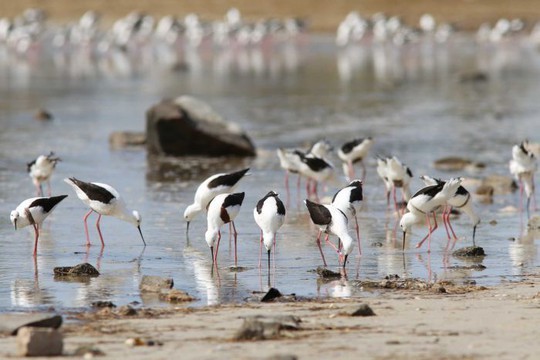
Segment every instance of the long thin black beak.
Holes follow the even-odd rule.
[[[210,247],[211,252],[212,264],[214,264],[214,255],[213,246]]]
[[[405,249],[406,233],[406,232],[405,230],[403,233],[403,242],[402,240],[403,252]]]
[[[343,269],[345,269],[347,261],[348,255],[348,254],[344,256],[344,257],[343,266],[342,264]]]
[[[137,226],[139,232],[141,236],[141,238],[145,247],[146,247],[146,243],[143,236],[140,226]]]
[[[190,221],[187,221],[186,234],[187,236],[189,232]]]
[[[475,235],[477,226],[476,224],[473,228],[473,238],[472,236],[473,241],[473,245],[474,247],[476,246],[475,243]]]
[[[268,259],[268,271],[270,271],[270,260],[271,262],[270,257],[271,250],[269,250],[267,251]]]
[[[17,219],[14,219],[14,227],[16,231],[17,229]]]

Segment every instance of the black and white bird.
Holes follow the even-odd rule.
[[[348,231],[348,219],[344,212],[332,205],[324,205],[316,203],[306,199],[305,203],[308,209],[312,222],[319,227],[322,231],[326,233],[325,241],[336,250],[339,256],[339,261],[344,269],[345,268],[348,256],[353,250],[354,246],[354,242]],[[339,249],[328,240],[330,233],[336,235],[343,245],[342,249]],[[323,260],[324,266],[327,266],[323,252],[320,243],[321,232],[319,232],[317,239],[317,243]]]
[[[290,196],[289,179],[289,174],[291,173],[298,174],[297,184],[297,188],[300,188],[301,175],[300,174],[301,159],[304,154],[301,150],[293,149],[277,148],[277,154],[280,162],[280,166],[285,170],[285,185],[288,197]]]
[[[537,169],[537,162],[536,157],[532,152],[527,149],[528,141],[524,141],[519,145],[514,145],[512,149],[512,158],[509,163],[510,172],[519,183],[520,199],[520,209],[523,209],[523,192],[527,198],[527,202],[526,207],[528,217],[530,213],[530,206],[531,198],[535,200],[535,187],[534,176]]]
[[[218,195],[232,192],[236,187],[241,179],[245,176],[249,169],[247,168],[242,170],[229,173],[221,173],[211,176],[202,182],[197,189],[194,198],[194,202],[185,209],[184,218],[187,222],[187,227],[186,232],[188,232],[190,223],[199,213],[206,209],[211,200]]]
[[[281,228],[285,220],[286,210],[284,204],[279,198],[277,193],[273,191],[269,191],[263,198],[258,201],[256,206],[253,211],[255,221],[261,230],[260,240],[259,263],[259,267],[261,267],[262,248],[263,243],[268,255],[268,270],[270,270],[270,256],[272,245],[274,248],[274,260],[275,258],[276,236],[277,231]]]
[[[355,218],[355,229],[357,238],[359,255],[361,255],[361,245],[357,213],[359,210],[363,200],[363,186],[362,181],[357,179],[352,181],[345,187],[339,190],[334,196],[331,204],[342,211],[346,215],[348,219]]]
[[[39,236],[39,228],[43,222],[59,203],[69,195],[59,195],[61,196],[47,197],[38,197],[26,199],[17,206],[16,209],[11,212],[10,217],[11,222],[14,226],[16,230],[31,225],[33,226],[35,234],[35,242],[33,255],[37,256],[37,248]]]
[[[48,155],[41,155],[31,162],[27,163],[27,170],[29,175],[32,179],[33,183],[36,188],[38,196],[43,196],[43,188],[42,184],[46,181],[48,188],[48,195],[51,196],[50,178],[56,166],[57,162],[61,161],[61,159],[55,156],[54,152],[51,151]]]
[[[363,160],[367,155],[373,144],[373,141],[371,137],[365,138],[358,138],[351,141],[347,142],[338,150],[338,154],[339,158],[343,161],[343,169],[345,174],[348,179],[355,179],[353,164],[360,162],[362,166],[363,173],[362,176],[362,180],[366,179],[365,178],[366,169]]]
[[[405,204],[410,198],[410,185],[413,175],[411,169],[399,160],[396,156],[377,159],[378,163],[377,170],[378,175],[382,178],[385,185],[386,190],[387,206],[389,203],[390,193],[392,193],[396,211],[399,211],[399,206],[396,194],[396,189],[399,188],[402,190],[402,197]]]
[[[213,265],[217,263],[217,258],[221,236],[220,227],[225,224],[231,223],[234,230],[235,266],[237,266],[237,232],[234,225],[234,220],[239,212],[245,196],[244,192],[240,193],[220,194],[214,197],[210,202],[208,206],[207,223],[207,230],[205,234],[205,239],[211,251]],[[216,249],[214,253],[214,245]]]
[[[140,227],[142,219],[138,211],[129,211],[123,199],[118,192],[111,186],[107,184],[94,182],[85,182],[72,177],[64,179],[65,182],[73,187],[79,199],[85,204],[90,207],[90,211],[84,216],[84,222],[87,246],[91,246],[88,229],[87,220],[92,212],[96,212],[98,216],[96,223],[96,227],[103,247],[105,246],[100,227],[100,222],[102,215],[112,216],[124,221],[128,222],[136,226],[141,236],[144,246],[147,246]]]
[[[447,207],[442,215],[443,222],[445,222],[452,233],[454,240],[458,239],[450,223],[450,215],[452,208],[456,209],[465,213],[471,220],[473,224],[473,234],[472,236],[473,246],[475,246],[475,237],[477,225],[480,223],[480,218],[476,213],[473,207],[471,195],[469,191],[464,187],[460,185],[456,191],[456,193],[447,200]],[[427,185],[433,185],[442,184],[444,185],[445,181],[427,176],[424,175],[419,178]],[[448,236],[450,238],[449,233]]]
[[[438,226],[434,212],[440,207],[445,205],[450,197],[454,196],[463,179],[461,178],[451,178],[447,183],[428,186],[421,189],[412,196],[407,205],[409,212],[404,214],[401,219],[399,225],[403,232],[403,249],[404,251],[406,235],[414,224],[419,223],[425,217],[428,227],[428,234],[417,244],[417,248],[421,247],[424,241],[428,238],[428,252],[430,252],[431,236],[432,232],[436,230]],[[433,212],[434,227],[431,227],[430,216]]]
[[[332,164],[323,158],[318,157],[309,153],[308,155],[301,155],[300,173],[308,179],[306,186],[308,198],[313,194],[317,200],[318,198],[318,190],[317,192],[318,183],[326,183],[334,174],[334,168]]]

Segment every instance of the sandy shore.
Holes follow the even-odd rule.
[[[98,348],[105,354],[101,359],[142,359],[146,358],[159,359],[221,359],[225,358],[248,359],[274,358],[278,355],[294,355],[301,359],[327,358],[342,359],[364,358],[379,359],[535,359],[540,352],[538,319],[540,315],[540,275],[529,275],[519,281],[488,288],[473,286],[463,287],[444,284],[446,292],[441,292],[439,284],[428,290],[390,290],[381,292],[379,296],[362,299],[329,299],[267,304],[251,303],[190,309],[183,307],[155,310],[141,310],[135,316],[120,316],[105,310],[67,317],[73,320],[63,327],[66,354],[72,353],[81,346],[88,345]],[[232,341],[233,337],[242,324],[244,317],[257,316],[293,315],[302,319],[298,330],[283,330],[278,338],[256,341]],[[15,352],[15,337],[0,338],[0,358],[11,357]],[[363,303],[369,305],[377,315],[369,317],[354,317],[346,315]],[[127,346],[125,341],[133,336],[163,344],[154,346]]]
[[[79,18],[86,10],[96,10],[103,14],[107,23],[135,10],[158,16],[171,14],[179,16],[194,12],[209,20],[221,18],[230,7],[238,7],[246,19],[301,17],[308,21],[311,30],[316,31],[333,32],[348,12],[355,10],[364,15],[370,15],[377,12],[384,12],[391,15],[400,15],[408,24],[416,24],[420,16],[426,12],[432,13],[439,21],[451,22],[463,29],[475,29],[483,22],[488,21],[493,23],[500,17],[521,17],[531,24],[540,19],[540,7],[537,2],[528,0],[417,0],[413,1],[403,0],[365,0],[361,1],[351,0],[281,0],[261,1],[239,0],[211,0],[203,1],[187,0],[183,1],[171,0],[155,0],[151,1],[135,0],[94,0],[90,1],[78,0],[20,0],[16,1],[0,1],[0,16],[12,17],[31,7],[40,7],[47,11],[53,21],[64,22]]]

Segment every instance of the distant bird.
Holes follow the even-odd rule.
[[[261,256],[263,242],[268,255],[268,268],[270,271],[270,254],[273,245],[274,248],[274,257],[275,259],[276,236],[277,231],[281,228],[285,220],[286,210],[283,202],[279,199],[278,194],[273,191],[269,191],[263,198],[259,200],[253,211],[254,219],[261,230],[259,258],[259,268],[261,265]]]
[[[362,179],[363,181],[365,179],[365,175],[366,169],[363,160],[373,145],[373,141],[371,137],[365,138],[358,138],[353,140],[346,143],[338,150],[338,154],[339,158],[343,161],[343,168],[344,172],[348,179],[354,179],[354,172],[353,163],[360,162],[363,170]]]
[[[146,245],[140,226],[142,219],[138,211],[134,211],[130,212],[126,207],[125,203],[118,192],[111,186],[103,183],[92,182],[92,183],[82,181],[72,177],[64,179],[65,182],[73,187],[79,199],[85,204],[90,207],[90,211],[84,216],[84,222],[87,246],[91,246],[88,229],[87,220],[92,212],[96,212],[98,216],[96,223],[96,227],[103,247],[105,246],[100,227],[100,222],[102,215],[112,216],[124,221],[128,222],[136,226],[141,236],[144,246]]]
[[[530,202],[532,197],[535,201],[535,189],[534,176],[537,169],[537,163],[535,155],[527,149],[528,141],[524,141],[519,145],[514,145],[512,149],[512,158],[509,163],[510,172],[519,183],[520,195],[520,209],[523,209],[523,193],[524,191],[527,198],[526,208],[528,217],[530,216]]]
[[[395,206],[397,211],[399,211],[398,203],[396,195],[396,188],[401,188],[402,192],[402,197],[405,202],[409,200],[411,196],[410,191],[410,182],[413,176],[412,172],[409,167],[400,161],[397,157],[393,156],[386,161],[387,167],[386,173],[388,180],[392,187],[393,197]]]
[[[480,218],[473,209],[471,195],[467,189],[460,185],[456,191],[456,193],[447,200],[448,208],[443,213],[443,222],[446,222],[453,235],[454,239],[458,239],[457,238],[450,223],[450,214],[452,208],[459,210],[467,214],[473,223],[473,234],[472,238],[473,242],[473,246],[475,246],[475,237],[477,225],[480,223]],[[427,176],[421,176],[420,179],[427,185],[436,185],[440,184],[444,185],[445,181]]]
[[[32,225],[35,233],[35,242],[33,255],[37,256],[37,248],[39,236],[39,228],[43,222],[59,203],[69,195],[59,195],[61,196],[47,197],[38,197],[26,199],[18,205],[16,209],[11,212],[10,219],[16,230],[27,226]]]
[[[217,258],[221,236],[220,227],[225,224],[231,223],[234,229],[235,262],[235,266],[237,266],[237,233],[234,224],[234,220],[239,212],[245,196],[244,192],[240,193],[231,193],[219,194],[213,198],[208,206],[207,223],[207,230],[205,234],[205,239],[211,250],[212,260],[213,264],[217,263]],[[217,247],[214,253],[214,245]]]
[[[297,186],[298,190],[300,187],[301,175],[299,174],[300,170],[301,162],[301,157],[304,155],[302,151],[297,149],[290,149],[280,148],[276,150],[280,162],[280,166],[285,170],[285,185],[288,197],[289,197],[290,193],[289,182],[289,174],[292,173],[298,174]]]
[[[309,197],[313,195],[318,198],[317,186],[319,182],[323,183],[329,180],[333,176],[334,170],[333,165],[324,159],[311,154],[306,155],[301,155],[300,158],[301,159],[300,172],[303,176],[307,177],[308,180],[306,185],[307,195]]]
[[[43,191],[42,184],[46,181],[48,188],[48,195],[51,196],[50,178],[56,166],[57,162],[61,161],[61,159],[55,156],[54,152],[51,151],[48,155],[41,155],[31,162],[27,163],[27,170],[29,175],[32,179],[33,183],[36,187],[38,196],[43,196]]]
[[[320,229],[326,233],[325,241],[336,250],[339,256],[339,261],[344,269],[345,268],[348,256],[352,251],[354,247],[354,242],[348,231],[348,219],[344,212],[332,205],[324,205],[316,203],[306,199],[305,203],[308,209],[312,222],[320,227]],[[343,249],[339,249],[328,240],[330,232],[331,233],[337,236],[343,245]],[[320,243],[321,232],[319,232],[317,239],[317,243],[323,260],[324,266],[327,266],[323,252]]]
[[[404,214],[401,219],[399,224],[403,232],[403,251],[405,246],[406,235],[413,225],[420,222],[425,216],[428,227],[428,234],[417,244],[417,248],[421,246],[426,239],[428,239],[428,252],[430,252],[431,236],[432,232],[436,230],[438,226],[436,220],[435,214],[433,214],[433,218],[435,225],[431,228],[430,215],[440,207],[446,204],[449,198],[453,197],[461,183],[462,178],[451,178],[447,183],[428,186],[421,189],[411,197],[407,205],[409,212]]]
[[[353,180],[345,187],[336,192],[332,200],[332,205],[339,209],[346,215],[348,219],[355,218],[355,227],[358,245],[358,251],[361,256],[361,245],[357,215],[356,215],[360,207],[363,200],[363,189],[361,180]]]
[[[186,234],[189,230],[190,222],[201,212],[206,209],[211,200],[218,195],[232,192],[236,187],[239,181],[245,176],[249,169],[247,168],[242,170],[229,173],[220,173],[209,177],[200,184],[196,191],[193,204],[189,205],[184,212],[184,218],[187,222]]]
[[[320,158],[325,158],[333,149],[333,147],[329,141],[325,139],[321,139],[313,144],[308,150],[306,155],[310,154]]]

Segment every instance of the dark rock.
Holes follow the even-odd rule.
[[[516,183],[510,176],[498,175],[491,175],[484,178],[481,183],[480,187],[486,186],[490,186],[493,190],[493,195],[502,195],[509,194],[513,192],[518,188]]]
[[[63,346],[63,336],[57,329],[47,328],[23,327],[17,332],[17,352],[19,356],[58,356],[62,354]]]
[[[460,77],[460,82],[463,83],[472,83],[487,82],[489,79],[489,75],[483,72],[474,72],[472,73],[462,74]]]
[[[453,256],[458,257],[481,257],[486,256],[483,247],[471,246],[470,247],[466,247],[456,250],[452,253]]]
[[[437,169],[443,171],[453,171],[470,170],[474,170],[481,169],[485,168],[485,164],[481,163],[476,163],[471,160],[458,157],[445,157],[447,158],[442,158],[435,161],[433,165]]]
[[[297,330],[301,321],[300,319],[294,316],[276,316],[272,317],[256,316],[254,317],[246,318],[240,329],[236,333],[232,339],[239,341],[246,340],[261,340],[278,338],[280,335],[282,330]]]
[[[235,124],[227,122],[207,104],[190,96],[182,96],[173,100],[165,100],[149,109],[146,114],[147,149],[150,154],[181,156],[191,155],[208,156],[255,156],[255,147],[246,134]]]
[[[88,263],[82,263],[84,264],[79,264],[75,266],[67,267],[54,267],[54,276],[64,276],[87,277],[96,277],[100,275],[99,271],[95,267]]]
[[[153,276],[143,275],[139,288],[141,292],[153,292],[158,293],[162,291],[162,289],[170,289],[174,286],[174,282],[172,278],[165,278],[157,276]]]
[[[37,327],[58,329],[62,324],[63,318],[59,315],[52,315],[48,313],[37,313],[35,314],[4,314],[0,315],[0,334],[4,334],[17,335],[18,330],[23,327]]]
[[[51,113],[45,109],[38,109],[34,114],[34,119],[40,121],[48,121],[53,120],[53,117]]]
[[[384,277],[386,278],[384,279],[389,280],[396,280],[400,279],[399,275],[395,274],[390,274]]]
[[[376,315],[372,309],[366,304],[362,304],[359,308],[354,311],[349,315],[354,316],[362,316],[360,317],[374,316]]]
[[[240,266],[232,266],[228,267],[228,269],[230,272],[243,272],[249,270],[249,268]]]
[[[291,354],[277,354],[266,358],[266,360],[298,360],[298,356]]]
[[[112,149],[120,149],[128,147],[137,146],[142,146],[146,144],[146,137],[145,133],[134,132],[126,131],[117,131],[110,134],[109,139],[109,144]]]
[[[318,268],[317,266],[316,272],[319,276],[325,279],[337,279],[341,278],[341,274],[333,271],[321,266],[319,266]]]
[[[94,347],[90,345],[86,345],[78,347],[75,351],[74,350],[73,356],[83,356],[89,357],[100,356],[104,356],[105,354],[103,351],[98,348]]]
[[[115,308],[116,306],[115,304],[110,301],[96,301],[91,303],[91,306],[97,308]]]
[[[440,293],[447,293],[446,288],[445,288],[442,286],[441,286],[436,290]]]
[[[137,310],[132,307],[128,305],[124,305],[124,306],[119,307],[117,311],[117,314],[123,316],[133,316],[137,314]]]
[[[191,296],[186,292],[180,290],[174,289],[167,289],[169,290],[162,289],[159,295],[160,298],[166,301],[173,303],[190,302],[195,300],[197,299]]]
[[[482,271],[486,269],[486,266],[485,266],[481,264],[471,264],[473,265],[461,266],[455,266],[449,267],[449,269],[454,270],[467,270]]]
[[[275,288],[270,288],[268,292],[265,294],[261,300],[261,302],[268,302],[272,301],[277,298],[281,297],[283,295]]]

